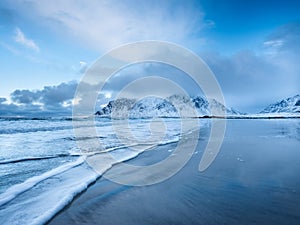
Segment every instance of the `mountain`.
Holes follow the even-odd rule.
[[[106,117],[119,118],[141,118],[164,117],[186,117],[209,116],[218,116],[224,114],[224,112],[229,116],[242,114],[235,110],[226,108],[223,104],[220,103],[215,100],[207,101],[204,97],[197,96],[191,99],[181,95],[173,95],[165,99],[154,97],[148,97],[143,99],[139,101],[132,99],[123,98],[111,101],[104,107],[95,113],[95,115]],[[215,115],[211,115],[210,105],[214,109]]]
[[[285,114],[289,113],[292,114],[296,114],[300,113],[300,95],[295,95],[295,96],[284,99],[276,103],[272,104],[267,107],[262,111],[260,113],[273,113]]]
[[[190,98],[180,95],[173,95],[165,99],[154,97],[148,97],[141,100],[123,98],[111,101],[104,107],[94,114],[102,117],[123,118],[142,118],[165,117],[204,117],[221,116],[225,113],[228,118],[267,118],[296,117],[300,117],[300,95],[284,99],[276,103],[270,105],[258,114],[245,114],[231,108],[230,109],[214,99],[209,101],[205,98],[198,96]],[[213,107],[214,115],[210,112]]]

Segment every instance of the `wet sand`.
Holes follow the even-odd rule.
[[[249,123],[243,124],[242,128],[234,122],[228,126],[226,137],[220,152],[213,164],[205,172],[199,172],[198,167],[200,159],[207,142],[208,130],[201,133],[196,151],[184,168],[179,171],[176,175],[163,182],[148,186],[136,187],[117,184],[102,177],[78,197],[66,208],[48,223],[52,225],[71,224],[96,224],[113,225],[126,224],[135,225],[145,224],[149,225],[160,224],[235,224],[298,225],[300,221],[300,183],[299,179],[300,165],[299,137],[286,135],[278,139],[277,127],[273,133],[273,126],[257,133],[256,129],[258,125]],[[156,162],[170,154],[169,150],[175,149],[176,144],[162,145],[154,151],[148,151],[129,161],[130,164],[146,165]],[[112,169],[111,173],[119,174],[121,169],[117,166]],[[300,128],[298,123],[295,130]],[[260,126],[265,127],[266,123]],[[251,129],[253,125],[255,129]]]

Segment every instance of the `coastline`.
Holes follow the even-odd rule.
[[[102,177],[99,179],[84,192],[74,199],[70,205],[65,208],[46,224],[52,225],[61,224],[142,224],[150,225],[155,224],[269,224],[297,224],[300,220],[297,206],[300,202],[299,191],[300,184],[296,178],[297,174],[293,171],[299,170],[298,160],[297,141],[289,141],[277,139],[268,141],[267,139],[262,145],[253,144],[249,138],[239,137],[239,146],[236,145],[230,137],[225,140],[220,153],[213,164],[205,171],[201,173],[198,170],[198,164],[207,142],[207,133],[203,132],[200,137],[196,151],[187,164],[176,174],[163,182],[148,186],[136,187],[117,184]],[[127,163],[142,165],[151,164],[160,160],[170,154],[169,150],[175,148],[177,144],[173,143],[161,146],[155,151],[146,151]],[[281,151],[287,145],[291,159],[273,153]],[[109,171],[114,171],[119,172],[116,166]],[[286,168],[282,172],[277,168]]]

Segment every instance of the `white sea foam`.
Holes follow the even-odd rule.
[[[36,156],[30,157],[15,158],[4,160],[0,160],[0,164],[6,164],[22,162],[28,161],[43,160],[55,158],[64,157],[77,156],[81,156],[77,153],[73,153],[69,154],[65,154],[51,155],[39,157],[34,157]]]
[[[5,192],[0,195],[0,206],[4,205],[5,204],[13,199],[20,194],[28,190],[40,182],[48,178],[63,172],[70,169],[71,168],[79,165],[83,163],[85,159],[81,158],[80,157],[77,161],[65,164],[61,166],[47,172],[41,175],[29,178],[29,179],[24,182],[20,184],[17,184],[11,187]]]
[[[73,200],[75,196],[84,191],[87,187],[115,164],[134,158],[144,151],[159,145],[163,145],[177,142],[181,139],[180,130],[180,126],[171,122],[166,136],[158,142],[144,141],[143,142],[131,140],[124,144],[116,142],[116,138],[109,126],[101,127],[101,131],[104,136],[103,141],[104,149],[100,152],[96,149],[86,152],[84,157],[80,157],[77,161],[67,163],[40,175],[32,177],[19,184],[13,185],[0,195],[0,224],[7,224],[11,225],[18,224],[44,224]],[[15,149],[13,143],[13,139],[18,138],[20,143],[20,139],[26,148],[25,141],[35,144],[29,149],[31,155],[37,147],[41,152],[39,155],[27,156],[20,150],[20,154],[17,155],[15,150],[14,155],[19,160],[36,159],[45,157],[46,153],[51,152],[51,148],[60,146],[64,150],[55,150],[54,152],[65,154],[69,152],[67,149],[75,149],[77,155],[79,152],[74,145],[74,141],[64,139],[68,135],[67,131],[51,131],[47,137],[48,143],[51,143],[47,149],[45,140],[40,140],[41,136],[36,133],[18,134],[11,136],[11,140],[7,140],[8,136],[3,134],[3,140],[6,140],[6,149],[11,148],[11,150]],[[97,173],[84,161],[88,158],[90,161],[94,159],[100,163],[97,168]],[[144,132],[144,129],[136,128],[139,126],[138,121],[134,125],[133,129],[140,138],[139,132]],[[10,166],[8,158],[3,157],[3,166]],[[126,130],[123,133],[130,132]],[[53,145],[57,142],[57,146]]]
[[[83,163],[82,159],[76,163],[79,165],[67,168],[66,166],[64,172],[57,173],[52,176],[45,179],[33,186],[29,184],[25,192],[20,193],[0,208],[0,224],[11,224],[9,225],[20,224],[28,225],[37,224],[44,224],[69,203],[73,200],[76,195],[83,191],[93,182],[100,176],[97,174],[84,163]]]
[[[101,163],[97,168],[97,173],[86,164],[83,157],[79,158],[76,162],[69,163],[47,172],[39,176],[33,177],[20,184],[15,185],[2,194],[0,196],[0,224],[7,224],[11,225],[18,224],[38,224],[43,224],[50,220],[55,215],[74,199],[74,197],[86,189],[94,181],[115,164],[137,157],[140,154],[145,150],[155,147],[155,145],[150,145],[147,147],[143,146],[140,151],[117,147],[114,151],[111,151],[87,156],[90,163],[93,159],[98,162],[101,161]],[[167,144],[172,143],[177,140],[166,141],[162,144]]]

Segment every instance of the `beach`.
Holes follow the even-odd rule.
[[[197,148],[188,162],[180,171],[170,178],[162,182],[147,186],[136,187],[114,183],[104,177],[100,178],[52,219],[48,224],[53,225],[60,224],[186,224],[285,224],[293,225],[299,224],[300,184],[298,177],[300,170],[300,158],[299,143],[300,139],[299,120],[233,120],[228,123],[224,141],[219,154],[209,168],[203,172],[199,172],[198,167],[209,136],[209,128],[205,128],[200,131]],[[158,147],[152,151],[146,151],[125,163],[134,165],[149,165],[169,156],[176,147],[176,142]],[[120,175],[121,166],[116,165],[109,170],[110,174]],[[136,172],[132,171],[132,178]],[[150,177],[156,174],[149,174]]]
[[[151,0],[147,1],[125,0],[49,0],[0,0],[0,53],[1,57],[0,120],[0,225],[300,225],[300,65],[300,0],[269,1],[207,0]]]

